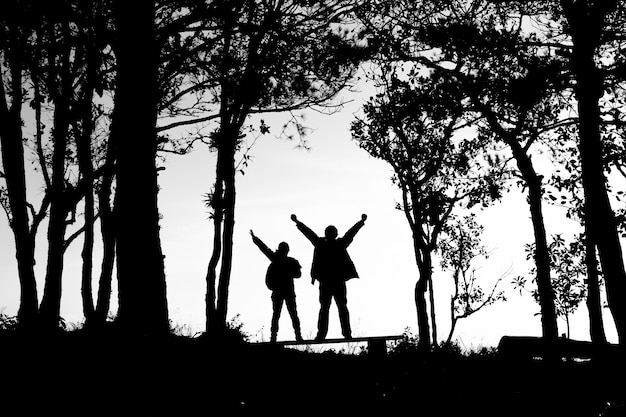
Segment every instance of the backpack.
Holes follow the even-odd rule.
[[[299,278],[301,275],[301,266],[297,260],[288,256],[287,258],[274,261],[269,266],[266,273],[265,281],[267,288],[273,291],[280,288],[282,284],[293,278]]]

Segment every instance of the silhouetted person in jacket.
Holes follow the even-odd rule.
[[[280,243],[277,250],[273,251],[250,230],[253,241],[259,248],[271,261],[266,273],[266,285],[272,292],[273,313],[271,323],[271,342],[276,342],[280,316],[283,304],[285,303],[291,318],[297,342],[302,340],[300,322],[297,314],[296,299],[294,285],[294,279],[301,277],[301,264],[295,259],[288,256],[289,246],[285,241]]]
[[[312,230],[297,219],[296,215],[291,215],[291,219],[296,223],[297,227],[311,242],[315,246],[311,271],[312,283],[319,280],[320,304],[320,309],[318,321],[318,332],[315,340],[324,340],[327,336],[330,307],[333,297],[337,306],[343,337],[352,338],[347,302],[346,289],[346,281],[358,277],[356,269],[347,251],[348,247],[357,233],[364,224],[367,217],[364,213],[360,221],[350,228],[343,237],[338,238],[338,233],[336,227],[331,225],[326,228],[324,237],[317,236]]]

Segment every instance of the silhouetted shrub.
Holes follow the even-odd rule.
[[[390,349],[390,354],[400,355],[405,354],[413,354],[418,352],[418,337],[412,333],[409,328],[405,328],[405,329],[402,335],[403,339]]]
[[[12,331],[16,329],[18,325],[18,320],[16,316],[9,316],[4,313],[0,313],[0,330],[7,331]]]

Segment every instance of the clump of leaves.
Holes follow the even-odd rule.
[[[0,330],[12,331],[16,329],[18,325],[18,320],[16,316],[9,316],[4,313],[0,313]]]
[[[584,246],[580,238],[568,244],[560,233],[552,236],[552,241],[549,245],[550,255],[550,265],[552,273],[551,282],[555,297],[555,305],[557,317],[561,317],[566,321],[568,338],[569,336],[569,318],[577,309],[586,296],[584,253]],[[526,289],[528,282],[525,277],[520,276],[513,280],[513,286],[521,292]],[[525,248],[528,261],[534,258],[535,244],[526,244]],[[538,290],[534,287],[530,292],[537,303],[539,299]],[[532,276],[536,275],[536,269],[533,265],[530,272]]]
[[[226,326],[228,338],[231,340],[235,340],[243,342],[249,342],[251,336],[243,330],[243,324],[240,319],[240,315],[237,314],[227,322]]]
[[[391,347],[390,352],[392,354],[408,354],[415,353],[419,351],[418,346],[418,341],[419,339],[417,335],[414,335],[409,327],[406,327],[402,335],[403,337],[395,346]]]

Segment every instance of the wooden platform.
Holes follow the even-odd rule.
[[[302,346],[328,344],[345,343],[345,344],[354,343],[367,343],[368,347],[368,354],[373,355],[384,355],[387,351],[387,341],[398,341],[403,339],[404,335],[390,335],[388,336],[370,336],[346,338],[333,338],[321,340],[314,340],[316,339],[298,341],[292,340],[287,341],[265,342],[258,342],[254,344],[262,345],[285,346]]]

